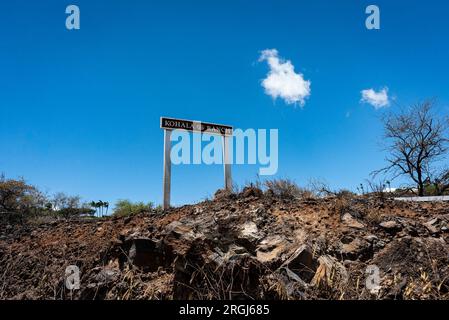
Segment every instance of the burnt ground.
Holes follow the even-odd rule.
[[[150,212],[128,217],[118,218],[36,221],[21,225],[0,223],[0,299],[449,299],[449,203],[411,203],[371,197],[343,197],[282,199],[253,188],[247,188],[238,195],[218,192],[214,200],[171,209],[166,212]],[[65,285],[65,270],[71,264],[80,268],[81,282],[79,290],[68,290]],[[376,278],[368,273],[379,271],[379,286],[376,291]]]

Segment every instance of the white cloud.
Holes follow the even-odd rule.
[[[286,104],[294,104],[299,103],[302,107],[305,103],[305,99],[310,96],[311,90],[310,88],[311,82],[305,79],[301,73],[296,73],[292,64],[291,61],[282,59],[278,54],[277,49],[267,49],[262,51],[260,56],[259,61],[266,61],[270,69],[266,77],[262,82],[262,86],[265,90],[265,93],[275,99],[279,97],[283,99]]]
[[[362,95],[361,102],[366,103],[367,103],[373,106],[376,110],[385,107],[389,107],[390,103],[388,95],[388,88],[386,87],[381,90],[378,92],[374,91],[376,90],[370,89],[362,90],[361,93]]]

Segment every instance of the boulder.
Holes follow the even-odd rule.
[[[255,222],[251,221],[249,221],[240,226],[238,233],[236,242],[240,245],[244,246],[246,248],[250,251],[254,253],[255,253],[257,245],[259,241],[263,236],[261,232],[259,230]]]
[[[297,248],[289,258],[281,265],[280,269],[286,271],[289,276],[294,278],[299,277],[303,281],[307,283],[311,281],[315,273],[317,266],[317,262],[313,254],[312,250],[309,246],[304,244]]]
[[[182,223],[178,221],[175,221],[171,223],[165,228],[165,232],[169,235],[173,236],[177,239],[182,239],[188,241],[193,241],[197,236],[194,231],[193,227]]]
[[[388,221],[384,221],[378,225],[386,231],[390,233],[392,233],[396,232],[401,229],[401,227],[396,221],[392,220]]]
[[[240,235],[242,237],[254,239],[257,239],[258,237],[258,230],[257,226],[254,222],[250,221],[251,222],[247,222],[241,226],[241,230]]]
[[[423,224],[431,234],[438,234],[441,229],[439,226],[440,220],[441,219],[435,218],[433,219],[432,219]]]
[[[353,239],[351,242],[346,244],[342,244],[340,252],[343,258],[344,259],[351,260],[355,260],[359,259],[364,260],[370,256],[370,244],[362,239],[358,238]]]
[[[162,242],[163,241],[159,241],[146,238],[139,238],[131,240],[131,245],[128,252],[128,262],[147,271],[155,271],[161,266],[166,267],[170,265],[174,258],[172,255],[164,250],[165,248]]]
[[[251,256],[246,249],[246,248],[236,245],[230,245],[225,253],[218,248],[215,248],[214,252],[210,253],[208,257],[207,261],[215,263],[217,267],[221,267],[225,264],[229,262],[238,261],[240,260],[244,257],[249,257]]]
[[[341,219],[344,224],[351,228],[360,229],[366,228],[365,227],[365,225],[361,223],[354,218],[353,218],[351,214],[347,213],[345,213],[342,217]]]
[[[278,235],[273,235],[275,236],[270,236],[261,241],[257,247],[256,253],[256,257],[259,262],[266,264],[270,266],[275,265],[279,266],[282,259],[282,255],[286,252],[289,245],[289,242],[286,241],[286,239]]]
[[[349,278],[348,273],[344,265],[340,263],[337,259],[328,255],[324,255],[318,258],[318,266],[314,275],[311,281],[311,285],[315,287],[323,287],[337,289],[341,289],[345,288]]]
[[[374,243],[380,240],[379,239],[377,236],[376,236],[372,234],[370,234],[364,237],[364,239],[370,243]]]

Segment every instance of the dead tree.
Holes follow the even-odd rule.
[[[448,149],[448,143],[447,134],[449,121],[445,118],[437,117],[433,114],[432,109],[434,105],[434,101],[427,101],[414,105],[407,110],[398,114],[388,114],[382,119],[384,124],[386,148],[389,154],[385,160],[390,164],[383,169],[373,172],[374,176],[381,173],[392,175],[392,179],[402,176],[406,176],[412,180],[417,187],[419,196],[423,196],[426,183],[434,176],[437,171],[436,164],[443,159]]]

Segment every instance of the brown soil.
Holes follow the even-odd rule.
[[[0,299],[449,299],[449,203],[413,203],[366,197],[331,197],[323,199],[283,199],[268,195],[254,189],[246,189],[239,195],[218,193],[215,200],[172,209],[164,213],[153,212],[122,218],[62,220],[21,225],[0,224]],[[80,270],[80,290],[68,290],[65,285],[65,270],[68,265],[77,265]],[[380,290],[374,291],[365,284],[373,264],[379,269]]]

